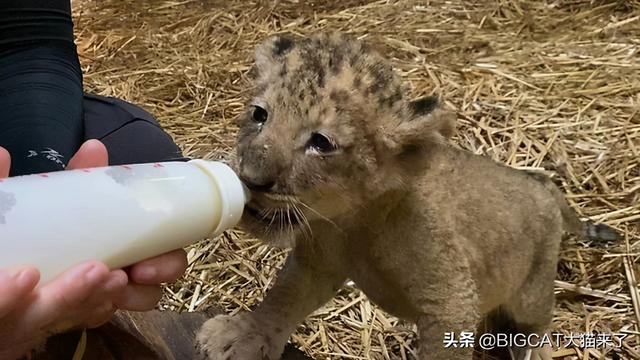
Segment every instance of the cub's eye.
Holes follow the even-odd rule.
[[[308,148],[316,151],[320,153],[328,153],[336,150],[336,146],[334,142],[333,142],[327,137],[319,133],[313,133],[309,141]]]
[[[266,122],[268,118],[268,112],[263,108],[259,106],[254,106],[252,117],[255,122],[262,124]]]

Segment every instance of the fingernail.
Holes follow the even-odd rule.
[[[17,271],[12,275],[16,281],[19,286],[23,287],[31,285],[38,282],[39,278],[39,273],[36,269],[32,268],[24,268]]]
[[[103,268],[96,264],[91,264],[89,268],[85,273],[85,277],[89,282],[96,283],[100,281],[104,278],[105,274],[105,272]]]
[[[124,288],[127,284],[128,279],[127,279],[126,275],[120,276],[116,275],[112,275],[107,281],[104,286],[105,290],[109,292],[119,289]]]

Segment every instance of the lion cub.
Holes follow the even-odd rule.
[[[306,316],[329,300],[349,277],[373,300],[391,314],[417,323],[420,340],[419,359],[472,359],[472,348],[443,348],[444,332],[488,331],[544,334],[550,325],[554,300],[553,286],[560,243],[564,231],[604,238],[616,235],[605,226],[581,223],[552,183],[546,177],[513,169],[447,145],[446,139],[454,133],[454,116],[441,108],[434,97],[410,102],[391,66],[367,45],[348,36],[335,33],[295,40],[275,35],[257,48],[255,96],[240,121],[235,168],[252,192],[253,199],[247,206],[241,223],[246,230],[272,244],[294,248],[266,299],[254,311],[232,316],[219,316],[207,321],[197,336],[199,347],[208,359],[278,360],[289,337]],[[548,348],[510,349],[516,359],[551,359]]]

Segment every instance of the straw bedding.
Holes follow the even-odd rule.
[[[564,189],[572,206],[583,216],[609,224],[625,234],[622,241],[607,248],[590,247],[571,237],[563,247],[557,280],[557,304],[554,314],[554,330],[567,334],[591,332],[628,333],[622,348],[605,350],[559,349],[554,355],[560,359],[640,359],[639,341],[640,303],[637,281],[640,269],[640,1],[571,0],[429,1],[252,1],[190,0],[162,1],[85,0],[73,2],[77,39],[87,91],[122,98],[140,105],[154,114],[188,156],[222,160],[232,149],[236,127],[233,120],[247,102],[248,72],[255,45],[268,35],[280,32],[303,35],[326,29],[352,32],[377,46],[390,60],[409,85],[412,96],[438,94],[458,115],[458,131],[453,143],[518,168],[543,169]],[[203,241],[188,249],[190,266],[184,279],[167,287],[160,308],[190,311],[218,305],[232,314],[261,302],[287,252],[265,246],[239,231],[230,231],[217,239]],[[292,338],[294,344],[317,359],[410,359],[415,356],[416,340],[413,326],[390,316],[372,303],[351,284],[347,284],[331,302],[311,315]]]

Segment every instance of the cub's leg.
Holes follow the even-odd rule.
[[[422,312],[417,321],[420,345],[419,360],[471,360],[473,353],[473,343],[463,347],[445,347],[444,337],[446,332],[453,332],[458,338],[462,332],[474,332],[479,321],[480,317],[478,313],[478,296],[475,283],[466,271],[461,274],[451,274],[450,281],[439,285],[431,291],[426,291],[420,305]]]
[[[252,312],[246,312],[233,316],[218,316],[206,322],[197,334],[197,343],[205,358],[213,360],[278,360],[290,335],[307,315],[328,301],[340,287],[344,281],[345,277],[323,269],[321,264],[297,253],[291,253],[274,286],[269,292],[262,303]]]
[[[520,290],[508,303],[503,306],[512,324],[512,332],[527,335],[536,333],[538,340],[542,338],[550,328],[555,299],[554,294],[554,280],[556,276],[557,250],[541,263],[540,267],[533,270],[527,281]],[[552,348],[547,346],[528,348],[510,348],[513,360],[552,360]]]

